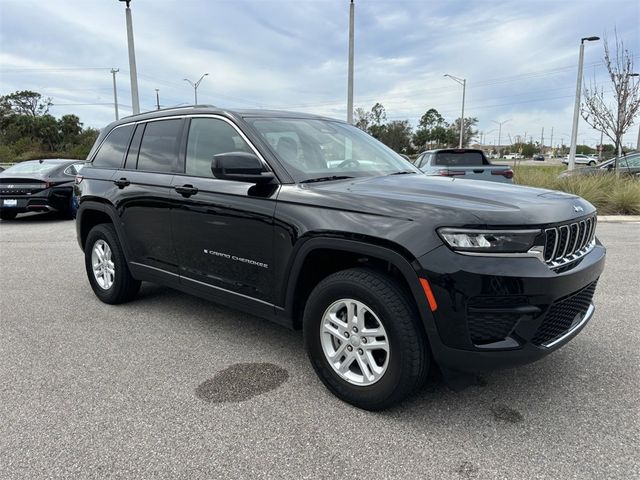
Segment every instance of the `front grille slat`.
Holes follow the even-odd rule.
[[[579,230],[578,241],[577,250],[582,250],[585,244],[586,236],[586,222],[583,220],[579,222]]]
[[[559,243],[554,260],[559,260],[565,256],[568,247],[569,227],[566,225],[562,225],[564,226],[559,227]]]
[[[569,236],[568,247],[567,251],[565,255],[567,256],[571,255],[575,252],[578,234],[578,228],[577,223],[574,223],[569,226],[570,233]]]
[[[586,233],[585,235],[587,244],[590,243],[591,232],[592,226],[592,221],[590,218],[586,220]]]
[[[551,261],[554,257],[557,249],[558,243],[558,231],[554,228],[545,230],[545,243],[544,258],[546,262]]]
[[[594,215],[586,219],[576,222],[545,229],[544,260],[550,268],[559,268],[578,259],[590,251],[593,246],[595,235],[596,217]]]

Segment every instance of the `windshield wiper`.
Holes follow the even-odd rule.
[[[410,174],[415,174],[418,172],[412,171],[404,170],[406,171],[400,171],[389,174],[391,175],[395,175]]]
[[[321,177],[313,178],[301,181],[300,183],[310,183],[327,181],[338,180],[355,178],[351,176],[327,176],[325,177]]]

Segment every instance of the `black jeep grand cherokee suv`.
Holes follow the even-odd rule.
[[[309,115],[267,111],[231,111],[199,106],[143,114],[112,123],[101,133],[75,185],[80,198],[77,225],[78,240],[85,253],[87,276],[96,295],[106,303],[119,303],[134,299],[142,281],[157,282],[250,312],[291,328],[302,328],[311,363],[326,386],[339,397],[364,409],[382,409],[400,400],[422,385],[433,360],[446,375],[533,362],[570,341],[593,315],[593,292],[604,265],[605,249],[595,237],[596,219],[594,206],[579,197],[558,192],[493,183],[424,176],[406,160],[356,128],[343,122]]]

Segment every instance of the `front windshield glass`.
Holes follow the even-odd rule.
[[[348,177],[376,176],[397,173],[415,173],[419,172],[412,164],[390,149],[357,128],[340,122],[327,120],[291,118],[250,118],[246,120],[252,124],[270,145],[288,171],[297,182],[330,180]]]
[[[60,166],[59,163],[32,161],[28,161],[26,162],[22,162],[12,166],[6,169],[3,173],[8,174],[18,174],[22,175],[27,174],[46,174]]]

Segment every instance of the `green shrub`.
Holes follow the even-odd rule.
[[[9,163],[15,161],[15,151],[10,147],[6,145],[0,145],[0,162],[5,162]]]
[[[559,178],[559,174],[566,168],[562,166],[519,166],[514,169],[514,180],[517,184],[567,192],[580,196],[594,205],[600,214],[640,214],[640,181],[623,175],[606,174],[590,176],[575,176]]]
[[[631,179],[625,181],[621,181],[619,185],[608,194],[607,200],[610,213],[615,214],[640,215],[640,181]]]

